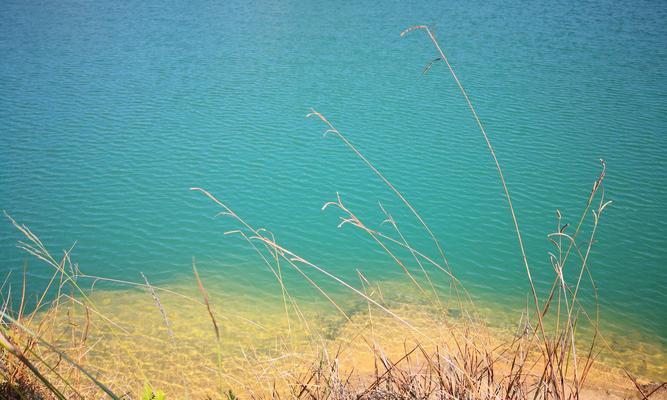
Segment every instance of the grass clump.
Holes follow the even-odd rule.
[[[149,385],[145,385],[144,388],[143,392],[140,399],[143,400],[166,400],[166,397],[163,391],[157,390],[154,391]]]
[[[585,398],[591,372],[602,350],[613,352],[600,330],[597,291],[587,266],[601,219],[610,202],[604,198],[605,163],[601,160],[601,172],[594,182],[580,217],[568,224],[557,210],[554,233],[547,235],[553,248],[549,255],[554,278],[546,297],[541,298],[536,290],[512,199],[499,162],[485,128],[438,41],[427,26],[413,26],[401,34],[424,30],[439,56],[426,67],[428,72],[436,62],[445,63],[470,109],[497,169],[515,231],[531,299],[512,335],[496,335],[486,326],[469,294],[454,274],[441,244],[424,219],[402,193],[324,115],[314,110],[309,115],[325,124],[325,135],[335,136],[361,160],[400,200],[434,243],[438,254],[434,258],[411,244],[389,212],[380,205],[385,218],[384,229],[372,227],[337,195],[322,207],[340,213],[340,227],[349,226],[361,231],[399,268],[422,301],[422,323],[383,293],[382,288],[358,271],[360,285],[354,285],[279,243],[268,230],[252,225],[211,192],[194,187],[221,208],[220,214],[232,220],[237,227],[229,232],[247,241],[278,282],[288,333],[275,342],[280,354],[263,357],[243,347],[242,367],[252,377],[243,382],[232,374],[226,359],[224,320],[216,311],[192,261],[199,299],[152,285],[142,273],[143,282],[131,282],[86,276],[71,262],[68,250],[58,261],[28,228],[12,221],[27,239],[19,246],[54,269],[53,277],[31,313],[24,315],[24,286],[19,307],[13,307],[8,294],[3,308],[0,341],[3,348],[0,370],[3,379],[0,392],[6,398],[139,398],[143,400],[164,400],[165,394],[147,385],[137,391],[136,382],[128,382],[88,360],[89,353],[104,345],[104,335],[91,344],[91,331],[100,327],[132,337],[132,332],[105,315],[78,282],[84,279],[110,281],[145,290],[153,300],[169,339],[160,351],[172,355],[173,380],[164,384],[176,386],[183,398],[344,400],[351,399],[507,399],[512,400]],[[186,340],[178,335],[171,310],[167,310],[163,294],[200,307],[210,322],[211,341],[202,350],[214,356],[213,366],[197,368],[184,363]],[[319,334],[283,277],[290,270],[310,285],[339,315],[341,323],[329,330],[337,334]],[[353,312],[323,288],[322,281],[333,282],[360,302]],[[664,385],[643,386],[626,371],[640,399],[660,394]],[[307,331],[310,352],[297,353],[293,345],[298,329]],[[445,296],[434,284],[436,274],[447,279],[450,293]],[[592,307],[583,305],[582,294],[585,286],[594,294]],[[365,368],[352,361],[362,351],[370,355],[364,359]],[[191,384],[196,374],[204,375],[203,389]]]

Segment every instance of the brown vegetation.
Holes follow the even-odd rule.
[[[227,233],[239,234],[253,247],[279,283],[285,313],[307,324],[307,320],[283,279],[283,270],[287,268],[297,272],[353,326],[365,328],[357,331],[357,341],[373,355],[365,360],[369,369],[362,371],[346,366],[346,344],[318,337],[321,357],[313,364],[304,361],[289,374],[285,385],[274,384],[267,390],[246,389],[240,397],[316,399],[570,399],[613,394],[599,391],[600,379],[592,385],[597,391],[587,392],[588,382],[601,350],[612,352],[598,328],[597,294],[593,304],[584,308],[580,293],[586,284],[596,294],[595,286],[588,272],[589,260],[600,220],[609,204],[604,195],[605,162],[601,160],[601,172],[595,180],[580,217],[568,225],[556,210],[555,231],[547,236],[554,247],[549,255],[554,274],[551,289],[546,298],[540,299],[534,285],[517,218],[502,170],[487,133],[472,103],[432,32],[425,26],[415,26],[403,32],[424,31],[437,49],[438,60],[446,63],[473,115],[497,168],[515,230],[530,291],[531,303],[517,325],[517,331],[512,337],[493,335],[480,319],[471,298],[452,272],[442,246],[425,221],[401,192],[322,114],[314,110],[310,114],[325,123],[327,134],[337,137],[377,175],[413,215],[436,246],[439,255],[433,258],[410,244],[391,215],[383,209],[390,232],[384,232],[370,227],[339,197],[323,206],[340,211],[340,226],[352,226],[360,230],[384,251],[421,295],[432,311],[430,318],[445,334],[436,337],[426,333],[396,308],[384,302],[380,292],[371,290],[374,285],[359,272],[360,288],[279,244],[270,232],[251,225],[217,197],[203,189],[195,188],[221,207],[220,214],[233,220],[239,228]],[[78,282],[86,277],[70,259],[68,250],[58,261],[28,228],[11,220],[27,239],[19,247],[54,268],[53,278],[31,313],[24,315],[25,286],[18,305],[11,303],[11,294],[5,300],[0,336],[2,347],[0,397],[10,399],[125,397],[127,384],[87,361],[87,353],[98,344],[90,342],[90,331],[100,324],[121,331],[126,330],[101,312]],[[216,378],[208,385],[217,398],[238,398],[228,388],[231,384],[224,369],[221,325],[197,270],[193,267],[201,300],[183,296],[207,312],[216,343],[209,346],[216,355]],[[353,316],[320,286],[313,275],[335,282],[367,304],[368,314]],[[151,285],[144,275],[144,282],[125,284],[148,290],[167,329],[170,345],[164,352],[183,352],[160,296],[168,290]],[[407,335],[402,348],[390,350],[374,335],[383,328]],[[664,385],[643,386],[625,372],[636,387],[638,399],[664,394]],[[434,286],[432,276],[437,272],[450,280],[450,295],[445,298]],[[188,387],[185,371],[181,371],[184,392],[169,396],[196,397],[195,390]],[[564,271],[576,269],[575,280],[567,283]],[[459,318],[449,315],[452,308],[459,310]],[[591,332],[587,337],[581,338],[581,332]],[[578,328],[587,324],[588,330]]]

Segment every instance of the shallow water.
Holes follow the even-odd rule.
[[[380,309],[359,298],[340,299],[337,303],[340,311],[316,293],[290,293],[286,305],[280,295],[259,304],[253,301],[259,295],[225,280],[204,276],[204,284],[210,295],[209,299],[220,341],[194,279],[154,289],[158,300],[145,288],[124,291],[120,297],[118,291],[96,290],[88,296],[103,319],[94,311],[86,315],[81,307],[62,308],[60,330],[61,347],[70,349],[70,338],[86,333],[86,353],[80,362],[89,369],[105,374],[106,381],[118,392],[138,392],[145,381],[175,397],[186,393],[197,398],[219,394],[218,379],[222,377],[224,390],[232,389],[241,395],[268,393],[274,388],[283,394],[323,357],[338,360],[342,376],[354,370],[353,384],[374,375],[377,353],[396,362],[418,344],[429,354],[439,350],[446,354],[458,354],[454,338],[462,343],[464,338],[477,349],[487,349],[498,361],[497,374],[507,359],[506,346],[521,335],[524,321],[516,320],[520,310],[503,309],[500,313],[495,305],[476,302],[476,310],[487,317],[483,325],[471,322],[454,301],[444,311],[438,303],[429,301],[410,283],[380,282],[365,292],[385,309]],[[587,382],[587,387],[611,389],[623,388],[630,384],[619,368],[623,368],[645,380],[661,381],[666,375],[665,351],[646,340],[633,340],[627,336],[606,332],[598,360]],[[577,336],[580,365],[584,362],[592,334],[590,326],[583,321],[579,323]],[[547,321],[547,332],[554,326]]]
[[[384,221],[378,201],[391,213],[412,245],[435,258],[438,252],[408,211],[355,156],[333,137],[322,139],[323,124],[304,118],[311,106],[324,113],[412,202],[442,241],[453,271],[480,302],[519,311],[526,302],[527,283],[511,221],[494,166],[464,102],[443,65],[438,64],[424,77],[422,69],[436,54],[420,31],[401,39],[398,32],[415,22],[432,24],[487,127],[507,176],[540,294],[547,292],[553,275],[546,234],[554,231],[556,208],[571,225],[577,221],[599,169],[599,157],[607,161],[606,197],[614,202],[603,216],[589,265],[599,291],[603,327],[615,335],[664,355],[667,343],[665,214],[667,195],[667,140],[666,12],[662,3],[558,2],[540,5],[463,2],[312,4],[289,2],[159,3],[7,2],[0,6],[0,184],[0,207],[36,232],[55,253],[76,243],[72,256],[85,273],[140,282],[143,271],[153,283],[170,284],[190,277],[193,255],[202,273],[233,282],[237,295],[263,310],[273,304],[281,289],[247,243],[237,237],[222,235],[239,224],[215,216],[220,208],[188,188],[199,185],[211,191],[251,223],[272,230],[281,243],[359,288],[358,269],[370,280],[405,280],[400,268],[367,236],[349,226],[337,229],[339,212],[320,208],[339,191],[345,203],[372,228]],[[0,224],[0,272],[15,271],[9,281],[16,286],[26,255],[14,247],[21,235],[8,223]],[[30,259],[30,291],[39,291],[52,271]],[[322,275],[312,273],[312,278],[339,299],[350,295]],[[289,287],[297,293],[309,286],[295,271],[286,271]]]

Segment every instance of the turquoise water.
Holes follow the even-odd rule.
[[[253,224],[270,229],[285,246],[355,284],[357,268],[371,279],[403,279],[402,272],[368,237],[348,226],[337,230],[339,212],[320,208],[340,191],[344,201],[373,228],[383,220],[378,200],[391,212],[412,244],[435,256],[433,244],[402,205],[355,156],[333,137],[322,139],[323,124],[305,117],[312,106],[326,115],[406,195],[441,239],[453,270],[476,295],[502,307],[525,303],[527,284],[510,216],[493,163],[462,97],[442,64],[424,76],[422,70],[436,52],[420,31],[400,39],[399,31],[417,22],[435,25],[437,34],[490,133],[514,199],[533,271],[542,292],[552,279],[546,234],[554,230],[556,208],[572,224],[578,219],[599,169],[599,158],[607,160],[606,196],[614,202],[603,217],[590,266],[600,293],[605,325],[630,337],[649,337],[667,346],[667,247],[665,217],[667,210],[667,8],[663,2],[553,2],[542,4],[486,2],[426,2],[408,5],[401,2],[192,2],[3,2],[0,9],[0,207],[33,230],[56,253],[76,242],[72,257],[87,274],[138,281],[141,270],[155,282],[175,282],[190,274],[193,255],[203,272],[275,293],[274,281],[246,243],[223,233],[238,226],[215,216],[218,208],[189,187],[206,187]],[[7,222],[0,223],[0,272],[15,271],[10,281],[16,284],[26,255],[14,247],[21,235]],[[32,260],[28,271],[35,291],[51,272]],[[292,285],[304,284],[294,275]]]

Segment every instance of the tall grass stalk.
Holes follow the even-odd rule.
[[[610,345],[599,330],[600,316],[598,294],[590,269],[590,259],[602,215],[611,203],[605,199],[604,186],[606,166],[604,162],[574,228],[565,222],[565,217],[557,209],[555,231],[546,236],[555,249],[548,253],[554,279],[546,297],[540,299],[529,263],[517,215],[502,168],[488,134],[472,102],[432,30],[426,25],[415,25],[401,32],[401,37],[413,31],[425,31],[438,56],[426,66],[424,72],[432,71],[438,61],[445,63],[477,125],[495,165],[508,206],[529,288],[525,307],[512,336],[497,336],[483,321],[470,294],[455,275],[442,245],[424,218],[391,181],[344,135],[321,113],[313,109],[306,117],[315,117],[325,125],[324,136],[334,135],[383,182],[417,221],[437,250],[435,257],[414,245],[388,210],[379,204],[385,220],[374,229],[336,194],[336,199],[323,204],[322,210],[333,209],[340,213],[339,229],[348,226],[361,230],[400,270],[423,301],[435,310],[424,317],[427,326],[436,327],[434,335],[399,307],[393,307],[386,298],[379,283],[372,282],[357,268],[359,287],[280,244],[272,232],[252,225],[207,189],[192,187],[222,209],[217,215],[231,219],[236,227],[224,233],[246,241],[278,283],[283,309],[287,335],[276,339],[276,346],[283,354],[264,358],[255,347],[239,345],[239,368],[254,369],[250,379],[242,379],[226,369],[225,358],[230,352],[223,345],[226,334],[233,329],[224,312],[215,313],[193,257],[192,270],[201,299],[151,284],[144,274],[142,283],[83,274],[70,259],[71,248],[57,261],[33,232],[9,217],[12,224],[28,239],[18,246],[55,270],[32,312],[25,317],[26,287],[21,287],[18,314],[12,313],[11,286],[1,308],[0,345],[18,363],[9,365],[3,378],[16,387],[27,369],[55,398],[88,398],[102,394],[115,399],[121,398],[87,368],[86,357],[96,345],[88,342],[93,318],[99,318],[111,329],[133,339],[129,330],[105,315],[88,296],[100,281],[149,290],[167,330],[186,398],[190,395],[185,369],[185,355],[159,295],[172,295],[205,311],[214,334],[216,363],[215,378],[219,398],[236,399],[234,392],[224,390],[231,385],[242,388],[248,398],[336,400],[419,399],[521,400],[538,399],[579,400],[600,351],[598,341]],[[318,330],[318,321],[311,321],[285,277],[292,272],[329,303],[353,331],[346,338],[328,338]],[[373,372],[363,376],[345,365],[346,352],[357,350],[356,343],[371,355]],[[356,315],[327,290],[323,281],[335,284],[361,301],[362,312]],[[296,332],[301,325],[318,355],[314,360],[296,350]],[[398,334],[383,331],[396,325],[404,339],[397,355],[384,347],[383,337]],[[433,280],[440,275],[450,282],[450,294],[445,300]],[[591,316],[582,300],[589,281],[595,309]],[[592,332],[587,343],[580,344],[581,324],[589,324]],[[56,343],[64,341],[62,325],[73,326],[67,337],[68,350],[60,349]],[[584,245],[579,240],[591,215],[594,219]],[[462,317],[450,315],[449,300],[455,300]],[[576,265],[573,284],[564,271]],[[80,286],[82,280],[91,282],[89,293]],[[260,323],[245,318],[245,322],[266,330]],[[75,315],[71,307],[78,307],[84,312]],[[275,365],[290,367],[277,373]],[[651,395],[644,393],[634,380],[644,399]],[[288,384],[280,388],[279,379]],[[83,318],[83,327],[75,323]],[[66,322],[59,315],[65,312]]]

